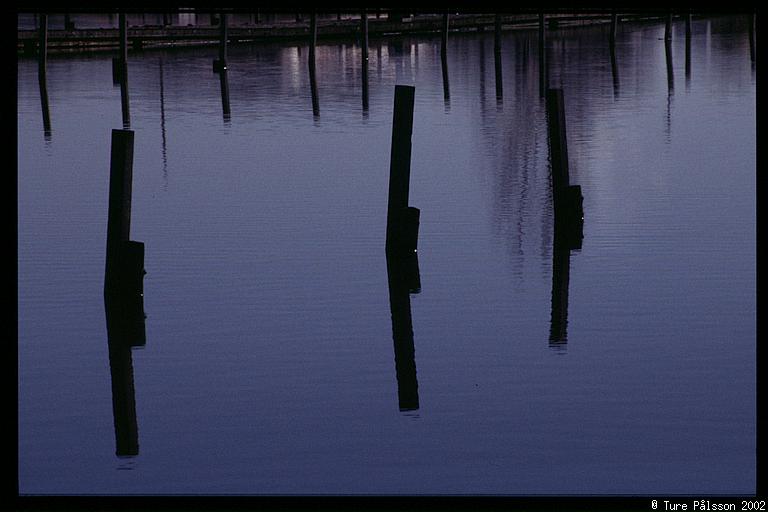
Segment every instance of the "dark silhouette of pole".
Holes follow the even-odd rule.
[[[539,14],[539,29],[538,33],[539,37],[539,64],[540,86],[540,92],[541,96],[544,96],[548,87],[548,79],[546,53],[546,39],[545,16],[543,12]]]
[[[691,20],[691,16],[689,12],[686,17],[686,26],[685,49],[685,71],[686,89],[690,88],[691,72],[691,30],[690,26]]]
[[[551,303],[551,313],[549,343],[551,347],[562,346],[567,342],[568,297],[569,287],[570,252],[563,226],[555,224],[553,246],[552,280]]]
[[[418,385],[415,358],[414,338],[409,293],[418,293],[420,289],[420,283],[417,254],[413,253],[409,255],[392,255],[387,253],[387,267],[389,294],[398,394],[398,402],[400,411],[410,411],[419,409]]]
[[[449,19],[449,13],[445,12],[443,15],[442,27],[441,50],[443,56],[446,52],[447,48],[448,35],[449,27],[450,20]]]
[[[616,54],[616,49],[615,44],[610,44],[609,47],[611,66],[613,86],[614,97],[618,99],[619,93],[619,75]]]
[[[119,77],[121,92],[121,104],[123,127],[127,129],[130,127],[130,113],[128,87],[127,64],[127,22],[125,13],[119,13],[119,20],[120,53],[119,62]]]
[[[672,38],[672,13],[673,12],[669,11],[666,18],[665,31],[665,37],[664,35],[665,40],[671,40]]]
[[[616,40],[617,30],[618,18],[617,13],[613,12],[611,18],[610,45],[614,45]]]
[[[501,49],[502,17],[498,12],[495,16],[494,47],[495,82],[497,103],[502,101],[503,95],[503,77],[502,72]]]
[[[411,86],[401,85],[396,85],[395,89],[389,183],[387,220],[386,249],[388,253],[399,254],[406,254],[415,252],[417,247],[418,227],[420,213],[418,209],[408,206],[409,195],[411,144],[415,88]]]
[[[665,46],[665,52],[667,73],[668,89],[669,94],[672,94],[674,89],[674,76],[672,56],[671,39],[666,39],[664,44]]]
[[[362,104],[363,112],[367,112],[369,107],[368,86],[368,64],[369,60],[368,51],[368,19],[367,12],[364,8],[361,14],[361,38],[362,60],[361,64],[362,80]]]
[[[214,73],[221,73],[227,69],[227,49],[228,37],[227,14],[222,12],[219,19],[219,33],[220,37],[218,59],[215,59],[213,63],[213,69]]]
[[[754,12],[749,15],[748,34],[749,40],[750,58],[753,65],[756,61],[756,40],[755,34],[756,32],[755,27],[755,23],[756,15]]]
[[[49,138],[51,134],[51,126],[47,85],[47,14],[42,13],[39,18],[38,51],[38,78],[41,102],[41,107],[44,131],[44,137]]]
[[[310,33],[309,56],[308,61],[310,80],[311,97],[312,101],[313,116],[317,118],[319,115],[319,102],[316,79],[316,51],[317,29],[317,18],[316,11],[313,10],[310,16]]]

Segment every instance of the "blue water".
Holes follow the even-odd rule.
[[[231,115],[223,116],[219,78],[210,70],[216,47],[129,53],[130,130],[135,131],[131,239],[146,243],[144,291],[146,347],[131,350],[139,454],[118,458],[103,294],[111,130],[121,128],[120,89],[111,83],[111,54],[49,56],[47,84],[52,131],[44,134],[35,60],[18,59],[18,232],[19,486],[22,494],[749,494],[755,490],[755,270],[755,72],[750,60],[746,17],[693,19],[689,69],[686,74],[684,24],[675,22],[671,49],[674,87],[669,88],[662,23],[621,23],[612,68],[605,25],[548,31],[549,81],[564,90],[571,176],[584,195],[583,245],[569,253],[565,334],[552,342],[553,216],[545,111],[540,95],[537,31],[506,31],[502,43],[503,97],[496,98],[493,34],[451,34],[447,50],[448,98],[445,94],[439,37],[370,38],[369,107],[362,110],[361,49],[352,42],[322,42],[317,51],[318,115],[313,115],[305,44],[231,45],[228,75]],[[415,85],[410,204],[421,209],[418,258],[422,292],[410,296],[419,409],[400,411],[384,243],[394,84]]]

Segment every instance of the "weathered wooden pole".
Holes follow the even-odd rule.
[[[362,80],[362,107],[364,112],[367,112],[369,106],[368,87],[368,65],[369,61],[368,50],[368,17],[366,9],[363,9],[361,15],[361,38],[362,60],[361,64]]]
[[[749,14],[748,30],[750,57],[753,64],[756,60],[756,49],[755,34],[756,32],[755,27],[755,23],[756,15],[754,12]]]
[[[50,137],[51,133],[51,127],[49,103],[47,89],[47,14],[44,13],[40,15],[39,22],[38,53],[38,77],[44,133],[44,137]]]
[[[538,43],[539,51],[539,67],[540,89],[540,96],[545,96],[548,85],[547,60],[546,57],[546,39],[545,16],[542,11],[539,15]]]
[[[497,102],[501,101],[503,97],[503,79],[502,72],[501,49],[502,25],[502,17],[500,13],[495,13],[495,20],[494,43],[495,86],[496,86],[496,94]]]
[[[566,224],[572,227],[579,227],[583,219],[583,200],[581,192],[581,187],[577,185],[571,186],[569,182],[569,172],[564,99],[562,89],[547,89],[546,103],[548,134],[550,153],[555,220],[555,224]]]
[[[130,235],[132,183],[134,132],[130,130],[112,130],[109,193],[105,279],[105,296],[140,296],[143,289],[141,283],[144,275],[143,262],[144,245],[140,242],[129,241]]]
[[[310,27],[309,34],[310,38],[309,45],[309,50],[308,65],[309,69],[311,94],[313,114],[314,118],[319,116],[319,101],[316,78],[316,51],[317,29],[317,18],[316,11],[312,10],[310,17]]]
[[[420,213],[418,208],[408,207],[410,174],[411,144],[415,88],[407,85],[396,85],[395,88],[390,168],[387,220],[386,251],[395,254],[405,254],[415,252],[417,248],[418,226]]]
[[[227,14],[222,12],[220,15],[220,20],[219,25],[220,27],[219,58],[213,61],[213,69],[214,73],[221,73],[227,69],[227,49],[228,37]]]
[[[130,113],[128,87],[127,64],[127,22],[125,13],[119,13],[119,20],[120,53],[119,62],[119,78],[121,90],[121,105],[123,124],[124,128],[130,127]]]
[[[38,74],[39,80],[45,80],[47,72],[47,13],[42,13],[39,18],[38,41]]]
[[[616,40],[617,30],[618,18],[617,13],[613,12],[611,18],[610,43],[610,44],[614,45]]]
[[[691,18],[690,12],[686,17],[686,26],[685,49],[685,73],[686,89],[688,89],[690,85],[691,73],[691,30],[690,26]]]
[[[671,39],[665,39],[665,52],[667,73],[668,85],[668,92],[671,94],[674,88],[674,76],[672,56]]]
[[[692,33],[691,29],[691,25],[692,17],[690,12],[689,11],[686,15],[685,20],[685,36],[687,40],[690,40]]]
[[[669,11],[666,18],[665,31],[665,37],[664,35],[665,40],[671,40],[672,38],[672,13],[673,12]]]
[[[618,98],[619,94],[619,76],[617,62],[616,53],[616,49],[615,44],[610,44],[609,46],[611,65],[612,76],[613,86],[614,98]]]
[[[444,55],[447,50],[447,46],[449,26],[450,22],[449,17],[449,13],[445,12],[443,15],[442,27],[441,50]]]
[[[500,53],[501,51],[502,24],[502,17],[500,13],[496,13],[494,23],[494,53]]]

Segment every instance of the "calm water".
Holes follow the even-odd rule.
[[[537,31],[506,32],[502,44],[502,97],[497,96],[492,33],[450,36],[446,71],[441,65],[439,36],[370,40],[369,109],[362,110],[360,48],[355,44],[330,43],[317,47],[317,115],[313,115],[306,46],[276,44],[229,47],[230,117],[223,116],[219,78],[210,71],[217,48],[153,51],[129,55],[130,114],[135,146],[131,239],[146,243],[144,296],[146,346],[131,350],[139,455],[118,457],[103,290],[111,129],[122,128],[120,90],[111,81],[111,54],[48,58],[51,133],[45,136],[35,60],[18,60],[18,189],[19,475],[22,494],[436,494],[675,494],[753,493],[755,488],[755,268],[755,74],[750,58],[745,17],[693,20],[690,61],[686,67],[684,24],[675,23],[669,77],[661,24],[622,24],[612,65],[605,26],[549,31],[549,84],[564,88],[572,183],[582,186],[585,214],[583,247],[555,259],[545,111],[540,95]],[[418,409],[401,411],[384,241],[394,84],[416,87],[410,204],[421,209],[418,261],[422,292],[410,295],[416,377],[401,372],[400,385],[418,396]],[[553,277],[568,288],[553,302]]]

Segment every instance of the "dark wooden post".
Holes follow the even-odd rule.
[[[219,58],[214,60],[213,65],[213,69],[214,73],[221,73],[227,69],[227,49],[228,37],[227,14],[222,12],[220,15],[220,23],[219,21],[220,31]]]
[[[502,18],[500,13],[495,13],[495,20],[494,45],[495,87],[496,85],[496,96],[497,102],[501,101],[503,97],[503,77],[502,72],[501,49],[502,23]]]
[[[691,73],[691,15],[689,12],[686,16],[686,25],[685,48],[685,71],[686,89],[688,89],[690,85]]]
[[[125,13],[120,13],[119,16],[120,55],[119,60],[119,78],[121,90],[121,104],[123,123],[124,128],[130,127],[130,118],[127,69],[127,22]]]
[[[45,80],[47,72],[47,13],[41,13],[39,20],[38,47],[38,76],[40,80]]]
[[[750,13],[749,17],[748,34],[749,40],[750,58],[753,64],[755,63],[756,59],[755,28],[755,24],[756,14],[754,13]]]
[[[568,224],[571,228],[578,227],[579,231],[583,217],[583,201],[580,185],[570,186],[569,179],[568,157],[564,101],[562,89],[547,89],[546,104],[552,180],[555,220],[555,224]]]
[[[396,253],[411,253],[416,251],[418,229],[419,209],[408,206],[409,195],[411,144],[415,88],[412,86],[396,85],[395,90],[392,135],[387,221],[386,251]]]
[[[39,18],[38,57],[38,76],[44,132],[44,137],[50,137],[51,131],[50,111],[47,90],[47,14],[43,13]]]
[[[310,16],[310,25],[309,29],[310,35],[310,46],[309,50],[310,54],[310,59],[313,60],[315,59],[315,54],[317,35],[317,16],[316,11],[313,10]]]
[[[449,26],[450,22],[449,17],[449,13],[445,12],[443,15],[442,27],[442,31],[441,50],[444,55],[447,50],[447,46]]]
[[[672,38],[672,13],[673,12],[669,11],[666,18],[665,31],[665,37],[664,35],[665,40],[671,40]]]
[[[614,97],[618,99],[619,93],[619,78],[617,62],[616,55],[616,47],[613,43],[609,45],[609,49],[611,62],[611,66],[613,85]]]
[[[498,53],[501,52],[501,47],[502,25],[502,18],[500,13],[496,13],[495,16],[494,46],[494,52]]]
[[[689,11],[686,15],[685,22],[685,31],[686,39],[690,40],[692,34],[691,29],[691,23],[692,19],[691,14]]]
[[[671,94],[674,88],[674,77],[672,56],[671,39],[666,39],[664,44],[665,48],[666,66],[667,70],[668,86],[668,92]]]
[[[368,89],[368,63],[369,59],[368,52],[368,17],[366,9],[363,9],[361,16],[361,36],[362,58],[361,68],[362,76],[362,104],[363,112],[367,112],[369,106]]]
[[[134,131],[128,130],[112,130],[107,235],[107,241],[105,279],[105,295],[116,295],[127,296],[140,294],[142,290],[135,287],[140,282],[143,275],[143,260],[138,262],[138,256],[143,255],[143,243],[129,241],[130,235]]]
[[[610,42],[611,44],[615,44],[616,37],[617,31],[618,18],[617,13],[614,12],[611,17],[611,21]]]
[[[545,16],[542,11],[539,15],[539,30],[538,28],[539,36],[539,64],[540,86],[540,95],[544,96],[548,87],[547,59],[546,58],[546,39]]]

